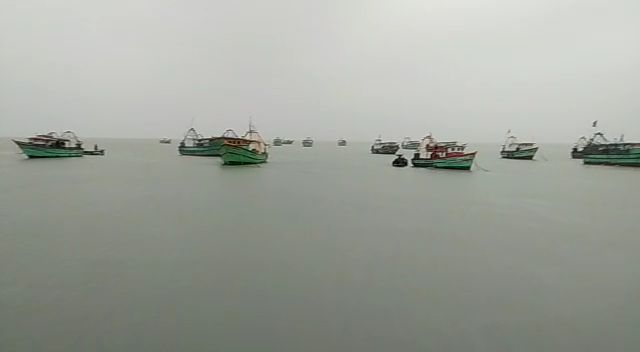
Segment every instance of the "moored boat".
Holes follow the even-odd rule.
[[[571,153],[571,157],[574,159],[583,159],[586,151],[592,147],[596,147],[600,145],[609,143],[609,141],[602,132],[597,130],[598,120],[594,120],[592,124],[593,132],[592,136],[589,138],[582,136],[579,138],[572,148]],[[623,136],[621,140],[622,143]]]
[[[159,143],[164,144],[170,144],[172,143],[172,139],[168,138],[161,138],[159,141]]]
[[[180,143],[178,149],[180,155],[207,156],[212,156],[211,148],[209,144],[209,139],[205,138],[196,131],[195,128],[188,129]]]
[[[79,140],[77,136],[71,131],[67,131],[60,135],[55,132],[51,132],[47,134],[42,134],[31,137],[24,141],[12,140],[22,151],[28,158],[50,158],[73,157],[80,157],[84,155],[84,150],[82,147],[83,142]]]
[[[584,148],[583,153],[583,163],[587,165],[605,165],[628,166],[640,167],[640,143],[626,142],[625,143],[622,138],[618,141],[596,144],[591,144]]]
[[[380,135],[374,142],[369,151],[373,154],[383,154],[392,155],[396,153],[400,148],[399,143],[390,141],[384,143]]]
[[[283,142],[283,140],[279,137],[277,137],[273,140],[272,145],[275,146],[282,146]]]
[[[473,164],[477,151],[466,152],[466,144],[460,144],[454,141],[448,142],[437,142],[430,134],[422,140],[418,149],[411,161],[414,167],[430,167],[446,169],[470,170]]]
[[[583,157],[583,152],[585,147],[589,144],[588,140],[585,136],[581,136],[577,141],[572,148],[571,153],[571,157],[574,159],[582,159]]]
[[[96,156],[101,156],[105,155],[105,149],[103,149],[99,148],[97,144],[94,144],[94,146],[93,150],[86,150],[88,149],[83,150],[83,155]]]
[[[344,139],[340,139],[337,141],[337,145],[340,146],[347,146],[347,141]]]
[[[231,129],[226,130],[220,137],[204,137],[197,133],[195,129],[192,128],[187,131],[184,138],[181,142],[178,149],[180,155],[197,156],[222,156],[222,147],[224,143],[241,138]]]
[[[418,140],[413,140],[409,137],[405,137],[401,143],[401,148],[407,150],[415,150],[419,147],[420,143],[420,141]]]
[[[572,159],[581,159],[592,150],[597,150],[599,146],[604,145],[611,143],[605,136],[603,132],[597,131],[588,139],[583,136],[579,138],[572,149],[571,153]],[[621,143],[623,138],[621,138]]]
[[[516,136],[512,134],[509,129],[504,145],[503,143],[500,153],[501,157],[506,159],[527,160],[532,160],[539,148],[535,143],[529,142],[519,142]]]
[[[404,158],[402,154],[399,154],[396,159],[395,158],[392,162],[392,166],[397,167],[404,167],[408,166],[408,160],[405,158]]]
[[[250,123],[249,129],[243,137],[227,141],[222,145],[222,157],[224,165],[242,165],[259,164],[267,162],[268,156],[267,146],[260,134],[256,131]]]
[[[283,139],[282,142],[283,145],[290,145],[294,143],[294,141],[290,139]]]
[[[303,140],[302,141],[302,146],[305,147],[312,147],[314,143],[313,139],[310,137],[308,137]]]

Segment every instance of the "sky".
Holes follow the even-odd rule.
[[[640,140],[640,0],[255,0],[56,0],[0,0],[0,136],[25,136],[53,130],[73,130],[83,137],[179,137],[192,123],[203,135],[218,135],[228,128],[244,131],[250,117],[265,137],[299,138],[309,136],[319,140],[373,140],[377,135],[398,140],[405,136],[420,137],[430,132],[440,139],[455,139],[466,142],[502,142],[507,128],[526,140],[570,143],[590,131],[591,122],[598,119],[600,128],[614,136],[624,133],[628,140]]]

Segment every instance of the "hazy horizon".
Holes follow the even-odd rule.
[[[640,102],[637,96],[640,73],[640,2],[627,0],[609,2],[560,0],[490,1],[486,0],[432,1],[302,1],[280,0],[265,2],[254,0],[227,2],[196,0],[178,2],[141,0],[104,2],[69,0],[58,2],[2,0],[0,10],[0,135],[19,136],[72,129],[82,137],[148,138],[179,137],[193,123],[203,135],[218,134],[231,127],[242,133],[250,116],[265,138],[311,136],[319,140],[345,139],[371,142],[380,133],[385,139],[418,138],[431,131],[438,138],[471,142],[500,143],[509,128],[523,139],[567,144],[590,132],[591,122],[599,119],[599,128],[612,138],[624,133],[628,140],[640,140]]]

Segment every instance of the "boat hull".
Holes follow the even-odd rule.
[[[405,150],[416,150],[419,148],[420,144],[420,142],[412,141],[413,142],[402,143],[401,148]]]
[[[388,146],[378,148],[372,147],[371,149],[371,153],[373,154],[377,154],[392,155],[397,153],[400,148],[399,146],[392,146],[394,147]]]
[[[210,144],[205,146],[180,146],[178,149],[180,155],[193,156],[222,156],[222,146],[225,140],[215,140],[210,142]]]
[[[313,142],[311,141],[303,141],[302,144],[303,147],[313,147]]]
[[[627,166],[640,167],[640,148],[635,148],[625,152],[621,152],[605,154],[588,154],[584,155],[583,159],[583,163],[587,165],[604,165]]]
[[[524,160],[532,160],[538,150],[538,148],[532,148],[528,149],[508,151],[501,151],[501,157],[505,159]]]
[[[83,151],[83,155],[97,156],[101,156],[105,155],[105,151],[104,149],[100,149],[98,150],[85,150]]]
[[[224,165],[246,165],[266,163],[268,158],[268,153],[257,153],[241,146],[222,145],[222,157]]]
[[[475,151],[474,153],[470,153],[460,156],[456,156],[437,159],[430,159],[418,158],[414,157],[411,161],[414,167],[430,167],[443,169],[464,170],[470,170],[473,164],[476,155]]]
[[[584,157],[584,156],[583,152],[577,151],[572,151],[571,154],[571,158],[574,159],[583,159]]]
[[[26,156],[30,158],[54,158],[77,157],[83,157],[83,148],[57,148],[41,146],[34,145],[30,143],[22,142],[13,140]]]
[[[414,167],[433,167],[433,160],[431,159],[417,158],[415,157],[411,159],[411,162]]]

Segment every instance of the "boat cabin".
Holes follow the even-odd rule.
[[[73,132],[67,131],[61,136],[58,136],[58,134],[54,132],[51,132],[47,134],[40,134],[33,137],[28,138],[28,142],[32,144],[37,146],[41,146],[53,148],[76,149],[80,149],[82,146],[82,142],[77,138]]]

